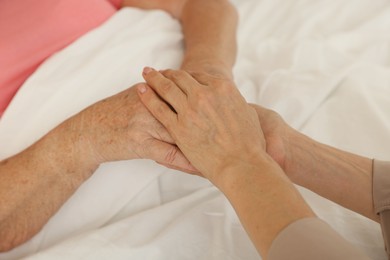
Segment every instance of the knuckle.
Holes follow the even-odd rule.
[[[157,115],[161,115],[160,116],[165,114],[165,108],[164,104],[158,104],[156,107],[155,112]]]
[[[161,91],[165,92],[163,93],[169,92],[172,88],[172,83],[170,81],[166,80],[167,81],[163,81],[160,86]]]

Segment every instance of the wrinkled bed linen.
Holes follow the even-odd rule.
[[[356,153],[389,161],[390,144],[390,2],[383,0],[320,0],[316,1],[304,0],[234,0],[240,14],[240,22],[238,34],[239,51],[234,73],[237,86],[247,100],[276,110],[294,127],[320,141]],[[163,168],[153,162],[142,160],[105,163],[65,204],[43,229],[30,241],[8,253],[0,254],[1,259],[134,259],[260,259],[232,208],[223,195],[205,180]],[[120,11],[104,24],[47,60],[25,83],[0,121],[0,158],[5,158],[24,149],[65,119],[98,100],[114,94],[142,80],[141,71],[144,66],[151,66],[158,69],[179,67],[183,52],[183,39],[179,23],[161,11],[145,11],[127,8]],[[303,188],[298,188],[317,214],[349,241],[374,259],[386,259],[379,225],[320,197]]]

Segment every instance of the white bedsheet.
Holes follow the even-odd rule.
[[[362,155],[383,159],[390,159],[390,2],[385,0],[234,0],[241,17],[238,35],[239,53],[234,72],[238,87],[247,100],[278,110],[291,125],[318,140]],[[6,254],[0,254],[0,259],[145,259],[260,259],[226,199],[205,180],[163,168],[150,161],[138,160],[104,164],[66,203],[38,235],[25,244]],[[179,67],[183,47],[180,24],[161,11],[143,11],[129,8],[121,10],[102,26],[89,33],[49,59],[26,82],[0,121],[0,158],[5,158],[24,149],[66,118],[98,100],[116,93],[140,81],[142,68],[147,65],[160,69]],[[301,188],[301,192],[318,215],[329,223],[346,238],[374,259],[386,259],[379,225]]]

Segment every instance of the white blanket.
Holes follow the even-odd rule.
[[[238,35],[239,53],[234,72],[237,86],[248,101],[275,109],[294,127],[322,142],[363,155],[383,159],[390,159],[390,2],[386,0],[235,0],[240,16],[240,23]],[[0,259],[122,259],[260,259],[238,220],[232,208],[222,194],[203,179],[166,169],[150,161],[138,160],[104,164],[66,203],[38,235],[25,244],[6,254],[0,254]],[[179,67],[182,58],[183,46],[180,24],[161,11],[144,11],[128,8],[120,11],[104,24],[92,31],[46,61],[26,82],[0,121],[0,160],[24,149],[66,118],[98,100],[116,93],[140,81],[142,68],[147,65],[158,69]],[[386,259],[380,229],[377,224],[326,200],[300,187],[305,198],[319,216],[329,223],[343,236],[374,259]]]

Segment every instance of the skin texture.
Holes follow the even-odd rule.
[[[248,105],[231,81],[206,74],[196,74],[192,75],[184,71],[175,71],[169,70],[161,73],[146,67],[143,74],[148,85],[138,85],[138,92],[142,101],[150,111],[167,129],[180,149],[196,168],[217,187],[225,194],[232,204],[251,239],[261,255],[265,258],[274,239],[286,226],[302,218],[316,217],[279,166],[266,152],[264,139],[256,111]]]
[[[199,174],[177,147],[168,133],[143,105],[134,87],[96,103],[65,121],[24,151],[0,162],[0,252],[8,251],[30,239],[38,232],[85,180],[89,178],[102,162],[139,158],[150,159],[172,168]],[[235,58],[235,35],[237,15],[233,7],[226,0],[200,0],[172,1],[150,1],[150,8],[166,10],[173,16],[179,18],[182,24],[186,45],[183,67],[200,73],[207,72],[231,75],[230,70]],[[124,1],[123,6],[143,7],[139,4],[148,1]],[[201,21],[197,23],[198,17],[202,17]],[[214,26],[206,26],[211,22]]]
[[[320,195],[378,222],[378,216],[374,213],[372,195],[372,163],[371,159],[348,153],[320,143],[302,134],[288,126],[278,114],[261,106],[253,105],[256,110],[266,141],[266,151],[280,166],[292,181],[313,191]],[[185,5],[179,5],[183,8],[176,9],[172,5],[172,1],[152,0],[153,1],[127,0],[127,2],[139,7],[150,9],[161,8],[167,10],[175,17],[179,17],[183,25],[187,49],[183,63],[182,68],[192,74],[196,72],[204,72],[221,78],[233,80],[231,69],[235,61],[236,49],[235,31],[237,20],[230,18],[235,16],[235,10],[225,1],[210,1],[206,0],[190,1]],[[205,17],[201,20],[194,18],[190,15]],[[213,27],[207,21],[213,21]],[[178,168],[171,165],[167,167]]]
[[[288,177],[295,183],[305,187],[320,195],[364,216],[378,222],[380,217],[374,212],[372,185],[373,181],[372,170],[372,160],[364,157],[340,150],[318,142],[300,133],[287,125],[277,113],[257,105],[251,105],[256,109],[267,144],[267,152],[271,155],[274,160],[278,162]]]
[[[372,195],[372,160],[339,150],[317,142],[289,127],[277,113],[256,105],[252,105],[257,112],[266,143],[266,151],[273,160],[279,165],[290,180],[315,192],[324,197],[378,222],[378,216],[374,213]],[[229,84],[225,80],[233,80],[231,69],[235,61],[236,48],[234,31],[228,29],[237,27],[233,19],[224,22],[225,26],[218,24],[219,17],[226,19],[230,12],[221,12],[217,5],[217,1],[209,1],[209,9],[203,8],[199,4],[199,10],[192,15],[200,14],[213,22],[214,26],[195,19],[181,19],[182,23],[186,25],[183,29],[187,39],[187,46],[192,46],[191,50],[186,53],[182,68],[203,84],[196,72],[203,72],[213,77],[214,83],[209,82],[209,87],[213,88],[223,81],[225,86]],[[251,210],[248,201],[256,202],[257,197],[249,195],[252,191],[252,195],[264,191],[262,198],[266,197],[264,187],[270,186],[275,190],[282,190],[282,187],[269,183],[265,186],[260,183],[258,185],[248,186],[239,178],[234,185],[225,185],[232,188],[233,195],[228,197],[239,214],[243,223],[259,251],[265,257],[267,249],[267,242],[261,242],[256,231],[259,227],[254,223],[262,223],[262,228],[273,225],[279,221],[268,222],[259,216],[243,213]],[[283,194],[279,194],[279,198],[285,207],[279,211],[286,215],[286,211],[296,212],[301,210],[308,215],[312,215],[302,203],[295,203],[296,208],[288,207],[294,204],[294,196],[283,198]],[[140,5],[151,3],[169,6],[170,1],[144,1],[130,0],[130,2],[136,2]],[[277,200],[270,191],[267,203],[271,203]],[[249,191],[246,193],[234,193],[234,188],[241,188]],[[164,71],[164,76],[172,76],[174,73]],[[271,238],[273,228],[268,236],[263,234],[261,236]],[[187,4],[187,10],[192,10],[196,7],[189,8],[191,4]],[[252,208],[253,212],[262,207],[258,204],[257,208]],[[190,38],[189,35],[195,32],[196,37]],[[285,192],[292,188],[287,184]],[[218,84],[214,77],[221,79]],[[291,204],[284,204],[291,199]],[[222,180],[230,180],[225,176]],[[274,216],[279,216],[276,210]],[[147,9],[154,9],[151,5]],[[214,30],[219,26],[221,30]],[[205,174],[202,170],[199,175]],[[211,14],[217,14],[213,18]],[[252,167],[258,167],[260,164]]]
[[[97,164],[110,161],[147,158],[160,162],[168,164],[174,164],[184,168],[193,169],[177,148],[172,139],[166,130],[149,112],[142,104],[135,93],[135,86],[112,97],[102,100],[81,113],[77,118],[77,122],[79,138],[90,144],[92,153],[91,158],[94,158]],[[166,151],[165,154],[160,151]],[[98,142],[93,140],[99,140]]]
[[[187,168],[190,172],[195,170],[178,149],[165,129],[144,107],[136,94],[135,88],[131,88],[116,95],[96,103],[58,126],[36,143],[22,152],[0,163],[0,229],[0,250],[6,251],[14,246],[23,242],[39,231],[48,220],[75,191],[97,168],[103,162],[129,159],[145,158],[154,160],[168,165],[173,164],[181,168]]]
[[[189,156],[190,160],[201,173],[208,174],[204,176],[214,183],[215,175],[226,167],[226,162],[218,162],[219,154],[224,154],[233,165],[247,157],[258,152],[265,144],[255,110],[249,107],[230,80],[202,74],[196,74],[197,81],[189,74],[184,71],[179,72],[171,70],[163,72],[166,77],[146,67],[144,75],[149,86],[153,87],[173,108],[178,114],[174,113],[165,103],[150,103],[162,106],[155,109],[160,112],[158,120],[168,119],[162,123],[165,125],[178,124],[173,133],[177,146]],[[193,138],[186,136],[189,129],[196,129],[201,128],[204,132],[199,132],[199,138]],[[213,160],[205,160],[204,153],[206,149]],[[248,151],[248,154],[237,155],[238,151]],[[222,96],[226,97],[217,103],[215,99]],[[204,167],[213,168],[212,172],[206,171]],[[227,154],[231,145],[236,148]],[[255,144],[247,146],[251,140],[255,140]],[[216,102],[219,107],[212,107]],[[203,114],[199,115],[203,110],[207,110]],[[231,113],[235,113],[235,117],[231,117]],[[219,113],[226,117],[218,117]],[[214,146],[217,141],[219,146]],[[203,135],[206,131],[209,135]],[[174,84],[181,87],[176,88]],[[177,138],[178,134],[182,138]],[[191,95],[187,95],[191,91]]]
[[[186,47],[181,71],[164,71],[162,75],[146,69],[144,75],[149,85],[141,84],[99,102],[67,120],[23,152],[0,162],[0,251],[7,251],[29,239],[41,229],[50,218],[84,181],[89,178],[101,162],[139,158],[151,159],[169,167],[201,175],[210,179],[230,200],[257,249],[264,258],[274,238],[284,227],[296,220],[314,215],[286,176],[295,182],[312,190],[338,203],[373,219],[371,183],[372,184],[371,161],[318,143],[288,127],[276,113],[257,106],[250,108],[235,88],[231,71],[236,55],[235,33],[237,25],[237,14],[233,7],[225,0],[163,0],[125,0],[122,6],[133,6],[146,9],[162,9],[179,19],[182,24]],[[177,113],[162,103],[160,97],[171,104]],[[198,130],[191,135],[185,130],[189,128]],[[142,104],[135,88],[141,89]],[[190,159],[194,166],[186,159],[181,151]],[[176,99],[176,94],[182,95],[180,99]],[[345,196],[346,189],[351,196]],[[157,111],[152,104],[157,104]]]

